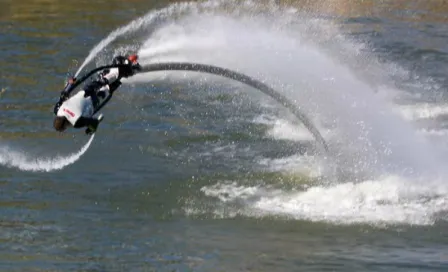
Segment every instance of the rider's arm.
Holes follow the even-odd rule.
[[[69,78],[67,83],[62,92],[61,93],[60,97],[60,101],[65,101],[69,97],[71,93],[74,89],[73,86],[75,83],[76,79],[74,78]]]
[[[56,115],[59,109],[63,102],[67,100],[70,96],[70,94],[73,90],[74,88],[72,87],[75,82],[76,79],[70,77],[66,85],[61,93],[60,97],[58,101],[55,105],[53,111],[55,115]]]

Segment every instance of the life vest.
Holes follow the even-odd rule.
[[[79,92],[64,102],[58,110],[57,116],[67,117],[65,118],[74,126],[77,121],[81,116],[86,117],[91,117],[94,112],[94,108],[92,100],[90,96],[85,97],[85,91],[79,91]]]

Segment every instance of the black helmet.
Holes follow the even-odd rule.
[[[69,123],[66,117],[60,116],[56,116],[53,123],[53,127],[54,127],[56,131],[63,132],[67,127]]]

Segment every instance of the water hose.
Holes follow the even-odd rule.
[[[221,76],[238,81],[259,90],[273,99],[291,111],[303,124],[310,132],[316,140],[325,151],[328,151],[327,143],[318,130],[313,124],[306,114],[301,111],[296,105],[291,102],[284,96],[277,92],[273,89],[260,81],[238,72],[216,66],[203,64],[178,62],[173,62],[169,63],[157,63],[144,66],[136,72],[139,73],[144,73],[160,71],[188,71],[208,73]],[[76,80],[70,89],[72,90],[95,73],[102,70],[106,69],[120,67],[117,65],[108,65],[99,67],[91,71],[82,77]],[[110,94],[95,110],[95,114],[109,101],[113,94]]]

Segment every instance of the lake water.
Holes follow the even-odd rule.
[[[448,156],[448,76],[448,5],[443,1],[287,1],[264,3],[244,1],[208,1],[193,3],[166,1],[15,1],[1,0],[0,5],[0,117],[0,271],[448,271],[448,173],[445,166]],[[96,66],[108,63],[115,54],[139,53],[142,65],[160,62],[180,61],[210,64],[238,71],[264,82],[286,97],[311,118],[329,145],[329,152],[324,152],[305,129],[287,109],[248,86],[216,76],[187,72],[160,72],[140,75],[127,79],[103,112],[105,118],[94,138],[90,138],[78,129],[60,135],[52,129],[52,110],[68,75],[81,74]]]

